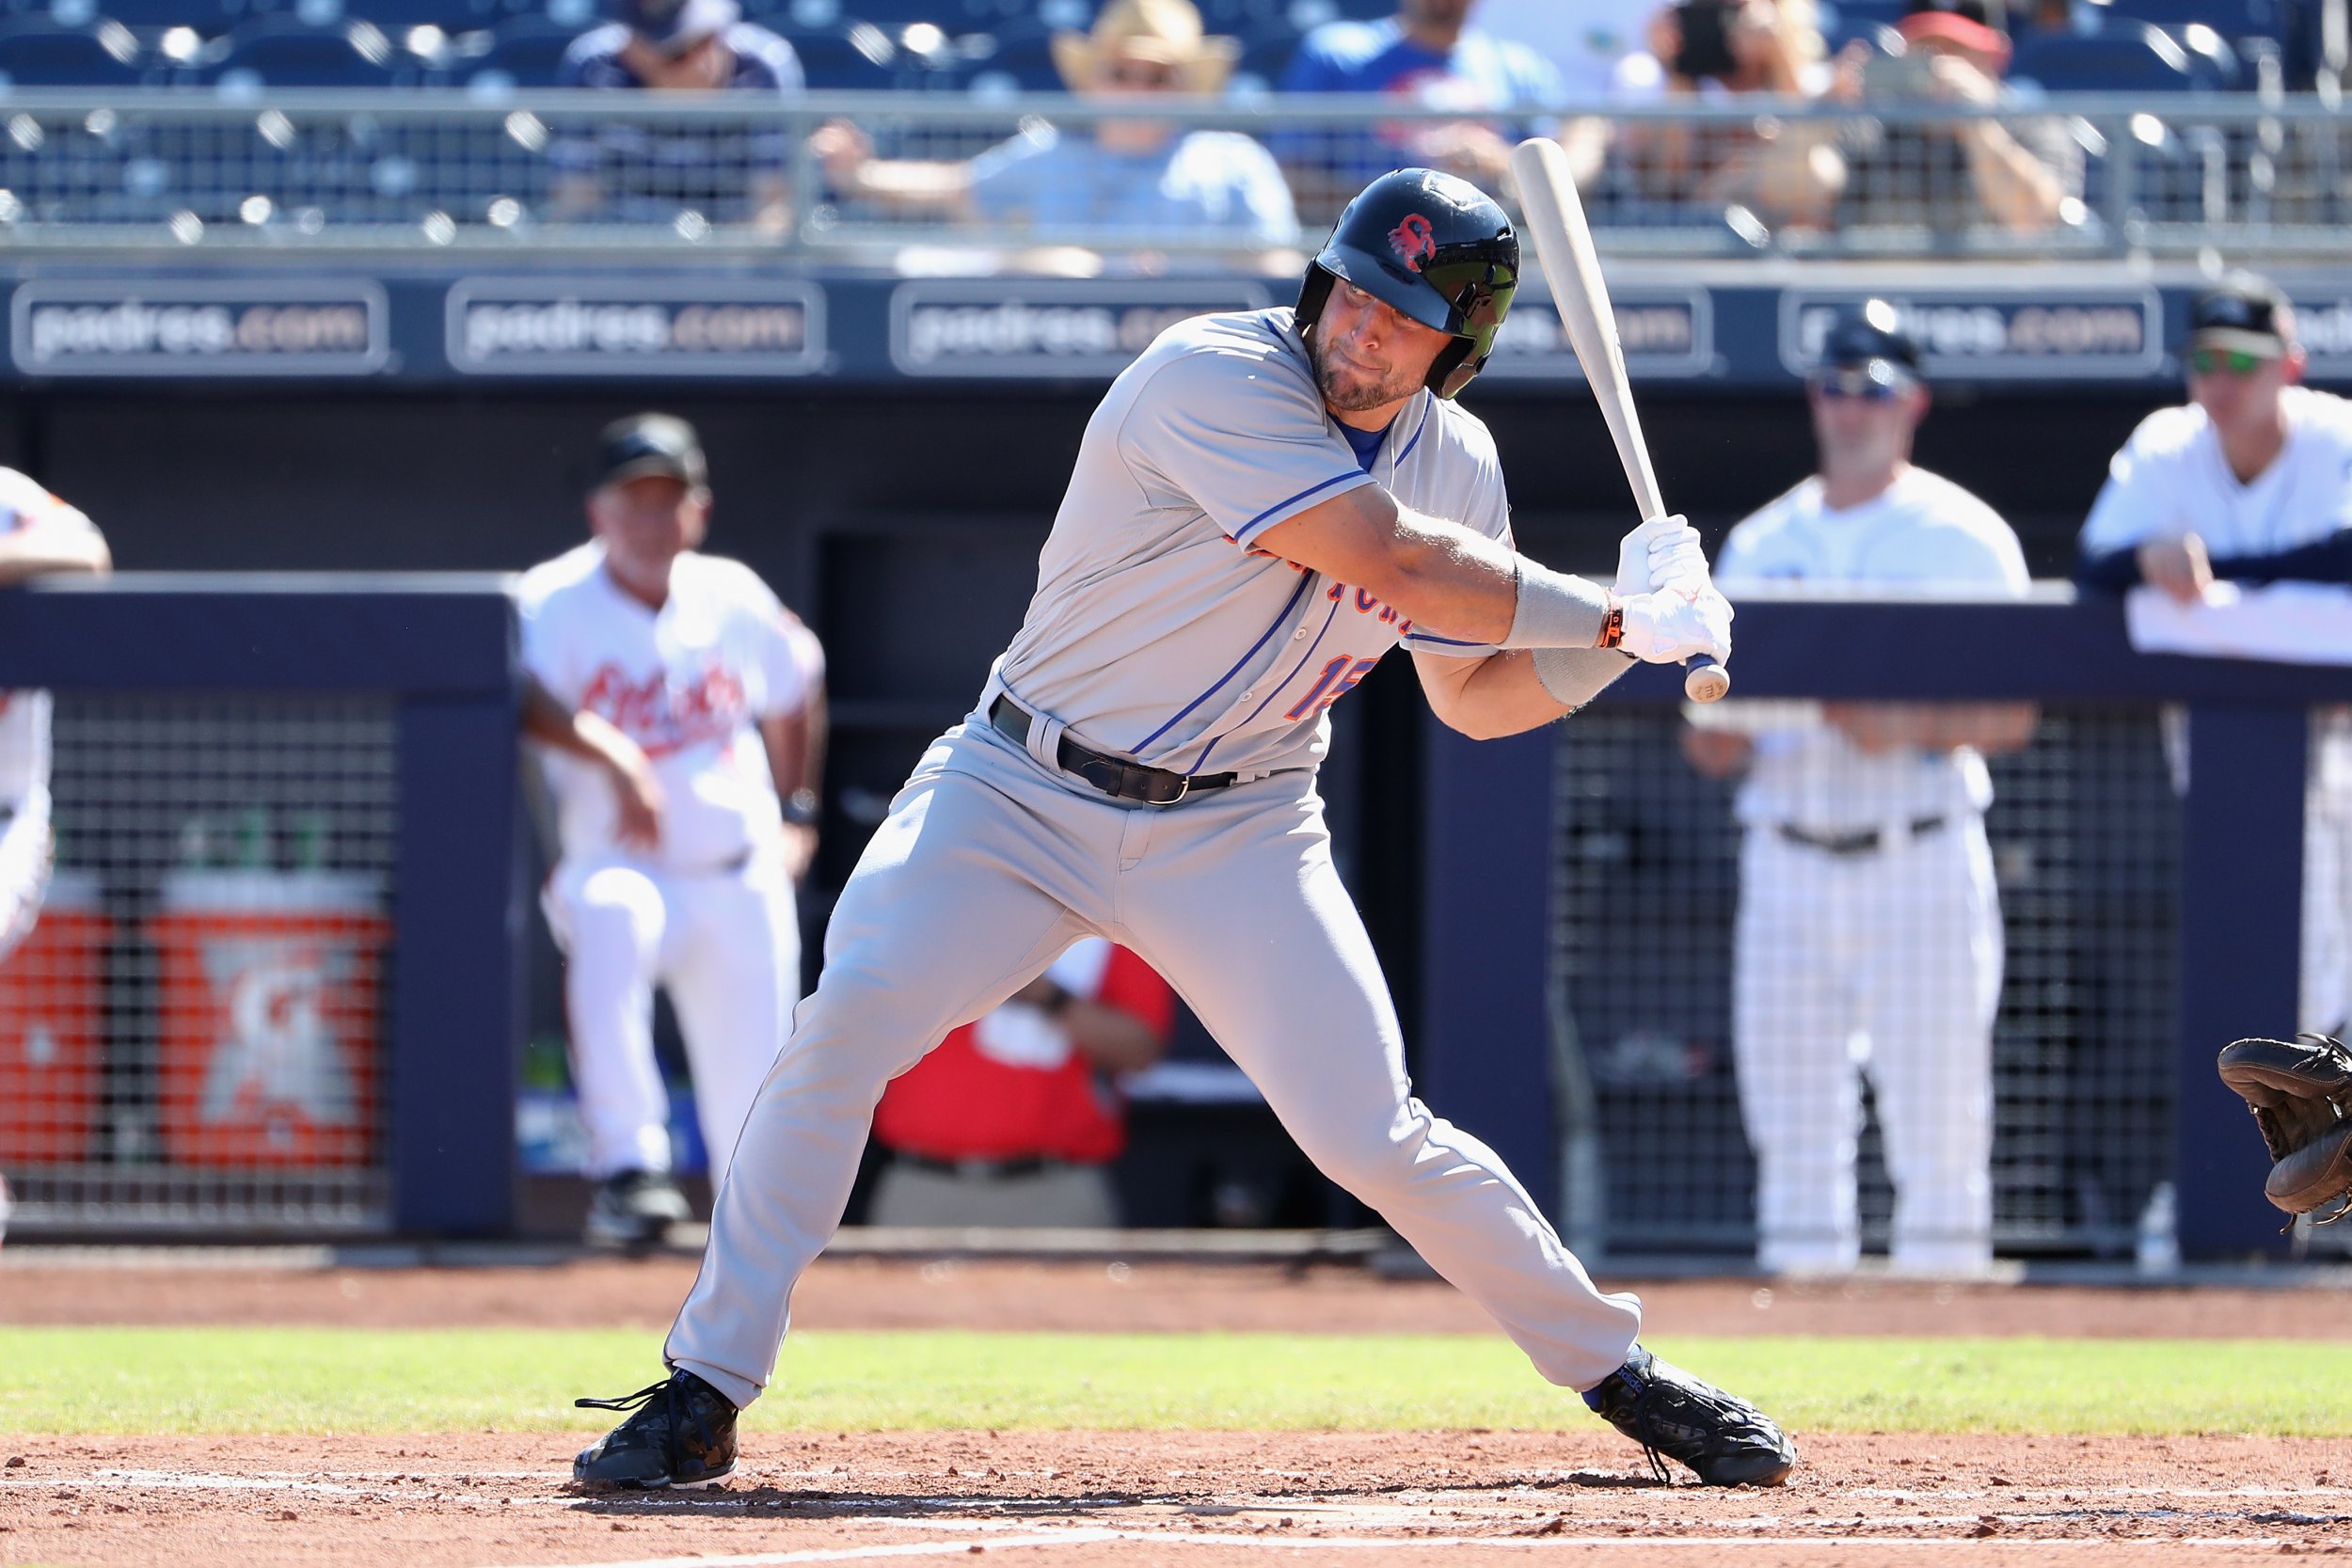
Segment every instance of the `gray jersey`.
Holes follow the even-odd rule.
[[[1168,329],[1115,383],[1089,423],[1065,498],[1041,558],[1040,585],[997,675],[1017,703],[1059,721],[1084,744],[1167,769],[1257,773],[1317,764],[1327,747],[1327,709],[1402,639],[1416,650],[1477,657],[1494,650],[1417,627],[1377,598],[1255,547],[1261,534],[1287,518],[1360,484],[1381,483],[1405,506],[1508,541],[1508,499],[1491,436],[1472,414],[1424,390],[1399,414],[1368,474],[1324,407],[1289,309],[1194,318]]]

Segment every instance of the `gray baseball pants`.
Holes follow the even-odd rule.
[[[1026,752],[976,716],[930,748],[866,849],[830,920],[823,973],[755,1099],[717,1205],[704,1264],[665,1344],[665,1359],[706,1379],[739,1407],[755,1401],[772,1376],[796,1280],[839,1226],[882,1089],[944,1038],[1025,986],[1075,938],[1092,932],[1129,947],[1159,970],[1260,1090],[1300,1148],[1325,1174],[1381,1213],[1429,1264],[1489,1312],[1550,1383],[1577,1389],[1596,1385],[1622,1365],[1640,1327],[1637,1297],[1601,1293],[1495,1152],[1430,1112],[1410,1091],[1398,1021],[1361,920],[1336,873],[1312,771],[1283,772],[1161,808],[1119,802],[1049,764],[1061,726],[1036,723]]]

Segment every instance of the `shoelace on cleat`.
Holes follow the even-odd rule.
[[[635,1412],[649,1404],[654,1397],[669,1390],[676,1380],[672,1376],[631,1394],[610,1399],[577,1398],[574,1402],[576,1408],[590,1408],[619,1412]],[[675,1416],[675,1399],[667,1402],[665,1413]]]

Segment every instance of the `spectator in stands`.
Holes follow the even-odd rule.
[[[1918,126],[1863,124],[1846,150],[1848,171],[1839,216],[1844,225],[1901,226],[1950,231],[1992,228],[2021,236],[2043,235],[2063,223],[2081,221],[2082,150],[2064,118],[2019,115]],[[2013,105],[2022,100],[2004,81],[2011,44],[2000,23],[1999,0],[1915,0],[1897,26],[1908,52],[1891,60],[1859,40],[1839,55],[1830,97],[1849,105],[1920,102],[1956,105]]]
[[[834,189],[844,198],[906,213],[929,213],[1016,230],[1091,230],[1149,244],[1153,238],[1215,236],[1232,241],[1230,252],[1182,252],[1196,264],[1242,265],[1287,274],[1298,268],[1296,214],[1280,169],[1264,147],[1239,132],[1183,129],[1163,121],[1119,119],[1074,135],[1040,123],[974,159],[954,161],[880,159],[865,132],[839,120],[819,129],[812,142]],[[1063,32],[1052,40],[1057,67],[1073,94],[1213,97],[1222,91],[1240,50],[1234,39],[1207,36],[1192,0],[1110,0],[1089,33]],[[1026,253],[1025,270],[1086,273],[1101,269],[1099,256],[1050,245]],[[1135,260],[1140,270],[1165,270],[1169,257],[1151,251]]]
[[[1372,179],[1403,166],[1430,166],[1451,172],[1490,190],[1508,188],[1508,153],[1517,139],[1548,128],[1565,94],[1559,74],[1534,49],[1468,25],[1475,0],[1400,0],[1396,15],[1379,22],[1335,21],[1317,26],[1303,40],[1278,85],[1287,93],[1387,94],[1430,108],[1463,111],[1463,119],[1441,121],[1393,122],[1359,130],[1334,128],[1287,133],[1275,143],[1305,206],[1317,214],[1330,214]]]
[[[789,139],[775,130],[725,126],[691,130],[611,122],[559,135],[548,153],[556,170],[551,215],[567,220],[593,218],[672,225],[691,211],[710,223],[746,223],[778,234],[789,224]],[[558,71],[559,87],[672,93],[727,91],[790,99],[804,88],[802,67],[788,41],[765,28],[740,21],[738,0],[620,0],[619,18],[575,40]]]
[[[1482,0],[1477,14],[1482,29],[1496,38],[1527,45],[1548,60],[1557,73],[1564,98],[1573,104],[1597,105],[1620,95],[1625,63],[1643,53],[1652,8],[1650,0]],[[1581,184],[1588,184],[1599,170],[1610,140],[1611,125],[1604,116],[1587,114],[1564,123],[1558,133]]]
[[[2087,591],[2121,592],[2145,584],[2185,606],[2230,599],[2229,584],[2294,583],[2352,586],[2352,401],[2299,386],[2306,361],[2287,295],[2266,278],[2239,272],[2194,300],[2185,354],[2189,402],[2150,414],[2120,451],[2081,533],[2075,581]],[[2341,1035],[2352,1016],[2352,712],[2322,709],[2308,806],[2299,1026]],[[2344,642],[2344,613],[2352,605],[2304,604],[2306,641]]]
[[[876,1189],[869,1214],[872,1223],[901,1226],[1103,1227],[1120,1223],[1107,1168],[1125,1145],[1124,1103],[1110,1078],[1154,1065],[1166,1050],[1173,1022],[1174,996],[1168,983],[1135,955],[1098,937],[1078,941],[1025,989],[974,1023],[956,1029],[914,1069],[888,1085],[875,1116],[874,1136],[894,1154]]]
[[[1896,1196],[1891,1261],[1898,1270],[1931,1275],[1979,1275],[1991,1264],[1992,1030],[2002,979],[2003,932],[1983,816],[1992,795],[1983,754],[2024,747],[2037,721],[2030,705],[1838,703],[1798,714],[1788,702],[1749,705],[1734,701],[1692,710],[1684,753],[1706,777],[1745,775],[1736,805],[1744,834],[1734,960],[1734,1037],[1743,1117],[1757,1162],[1758,1263],[1772,1272],[1848,1272],[1860,1256],[1855,1168],[1861,1117],[1858,1065],[1867,1060]],[[1716,580],[1728,595],[1777,582],[1885,594],[1959,593],[2022,596],[2030,586],[2022,550],[2011,530],[1981,499],[1909,461],[1915,432],[1931,406],[1917,349],[1881,301],[1836,325],[1807,384],[1820,471],[1733,529],[1716,563]]]
[[[1730,208],[1743,209],[1769,228],[1824,228],[1830,222],[1846,172],[1830,125],[1760,117],[1746,125],[1704,127],[1651,121],[1626,126],[1620,139],[1620,157],[1644,198],[1699,209],[1709,218]],[[1618,97],[1629,101],[1722,100],[1743,95],[1818,99],[1833,80],[1813,0],[1684,0],[1656,12],[1646,26],[1648,52],[1627,56],[1618,69]]]

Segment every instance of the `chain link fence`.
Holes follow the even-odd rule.
[[[230,94],[161,88],[13,90],[0,109],[0,242],[13,247],[402,248],[564,246],[779,251],[928,271],[1163,271],[1252,262],[1284,271],[1371,175],[1413,162],[1449,167],[1507,193],[1501,153],[1521,135],[1559,134],[1584,166],[1589,214],[1604,246],[1622,254],[2068,257],[2134,253],[2343,257],[2352,207],[2352,120],[2322,97],[2276,94],[2049,95],[1965,109],[1899,98],[1851,107],[1763,98],[1591,107],[1504,119],[1347,97],[1124,101],[1058,96],[829,92],[779,103],[622,93],[249,89]]]
[[[14,1229],[332,1234],[381,1230],[389,1225],[386,1118],[390,1054],[385,1047],[395,797],[393,711],[389,701],[357,697],[62,695],[56,700],[53,779],[56,868],[38,927],[0,965],[0,1166],[15,1194]]]

